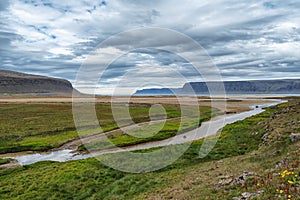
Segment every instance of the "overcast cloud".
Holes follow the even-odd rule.
[[[253,0],[244,1],[236,0],[205,0],[201,1],[195,0],[178,1],[174,0],[152,1],[123,0],[111,1],[102,0],[98,1],[78,0],[63,1],[59,0],[0,0],[0,68],[10,70],[65,78],[74,83],[77,71],[90,53],[98,44],[109,37],[126,30],[143,27],[158,27],[172,29],[188,35],[204,47],[219,69],[224,80],[274,79],[279,78],[300,78],[300,0],[295,0],[282,1],[278,0],[269,1]],[[143,49],[127,54],[114,62],[103,75],[100,81],[99,92],[110,93],[111,89],[120,82],[126,87],[158,87],[162,86],[173,87],[179,87],[186,81],[201,81],[201,78],[187,61],[180,57],[171,53],[150,49]],[[173,45],[185,52],[194,52],[189,44],[182,44],[176,40],[170,44],[165,44],[161,41],[155,40],[153,33],[149,33],[149,41],[133,39],[132,44],[140,43],[144,44],[148,42],[157,47],[161,45]],[[125,41],[122,37],[115,46],[115,51],[127,51],[129,40],[135,37],[128,37]],[[174,75],[174,71],[184,76],[186,80],[180,80]],[[172,41],[169,37],[167,41]]]

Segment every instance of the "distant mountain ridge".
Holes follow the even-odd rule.
[[[285,94],[300,94],[300,79],[282,79],[280,80],[262,80],[240,81],[224,81],[223,83],[226,94]],[[206,95],[210,94],[207,85],[216,93],[222,93],[223,88],[221,82],[190,82],[192,83],[187,83],[181,88],[166,88],[156,89],[158,88],[138,90],[134,95],[175,95],[173,94],[180,95],[194,95],[192,94],[201,95]]]
[[[5,70],[0,70],[0,93],[14,93],[18,94],[29,93],[63,93],[72,94],[73,90],[73,87],[71,83],[67,80],[49,77],[37,75],[28,74],[17,72]]]

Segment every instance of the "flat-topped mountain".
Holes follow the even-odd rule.
[[[18,94],[23,93],[21,94],[28,93],[64,93],[71,94],[73,90],[72,84],[67,80],[37,75],[34,75],[17,72],[5,70],[0,70],[0,93],[16,93]]]
[[[221,93],[222,89],[225,89],[226,94],[300,94],[300,79],[283,79],[281,80],[262,80],[240,81],[224,81],[223,84],[220,82],[207,82],[209,83],[201,82],[195,82],[187,83],[181,88],[174,88],[148,89],[138,90],[134,95],[175,95],[173,94],[180,95],[194,95],[192,94],[201,95],[209,95],[208,87],[214,91],[214,93]]]

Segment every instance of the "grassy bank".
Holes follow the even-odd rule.
[[[173,198],[180,199],[230,199],[246,191],[255,191],[258,187],[265,190],[264,199],[275,199],[276,192],[275,188],[266,189],[267,185],[259,181],[259,185],[253,185],[246,188],[238,185],[230,185],[223,188],[215,188],[222,176],[237,176],[244,171],[253,171],[261,177],[267,176],[266,171],[274,168],[274,164],[279,162],[290,152],[299,152],[299,143],[291,144],[288,138],[290,133],[299,131],[299,124],[289,125],[293,121],[299,121],[300,104],[298,100],[269,109],[263,113],[226,126],[223,130],[220,138],[214,149],[204,158],[199,158],[198,153],[203,140],[195,141],[184,155],[173,164],[159,171],[143,174],[130,174],[117,171],[104,166],[95,159],[89,159],[64,163],[44,162],[0,172],[0,199],[38,199],[37,197],[48,199],[169,199]],[[261,137],[267,133],[268,136],[263,145]]]
[[[12,161],[11,160],[10,158],[5,158],[1,159],[0,157],[0,165],[6,164]]]

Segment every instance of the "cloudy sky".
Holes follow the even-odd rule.
[[[239,0],[191,0],[181,1],[173,0],[149,1],[127,0],[93,0],[72,0],[68,1],[56,0],[0,0],[0,69],[11,70],[43,75],[65,78],[75,84],[78,71],[97,51],[104,60],[105,55],[117,53],[123,55],[112,63],[102,74],[98,83],[100,93],[109,94],[116,85],[133,88],[158,87],[180,87],[185,81],[199,81],[203,80],[187,60],[171,52],[159,50],[159,46],[165,46],[162,41],[156,38],[156,34],[150,31],[142,33],[151,40],[151,46],[156,48],[143,49],[127,52],[129,44],[146,44],[145,40],[138,37],[129,37],[119,41],[113,47],[97,48],[100,43],[117,34],[130,30],[143,27],[157,27],[171,29],[187,35],[200,44],[207,52],[218,69],[223,80],[275,79],[282,78],[300,78],[300,0],[276,0],[272,1],[254,0],[243,1]],[[183,45],[178,41],[174,39],[171,45],[184,53],[193,50],[187,45]],[[185,78],[178,78],[178,73]]]

